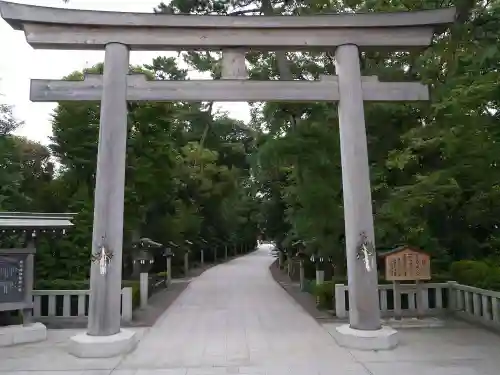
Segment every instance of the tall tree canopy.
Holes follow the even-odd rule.
[[[365,104],[368,137],[377,244],[379,248],[390,247],[400,243],[412,243],[429,251],[443,261],[465,257],[495,256],[498,236],[496,197],[498,189],[499,176],[496,172],[498,150],[499,90],[500,33],[496,25],[500,20],[500,1],[387,1],[383,0],[327,1],[248,0],[234,1],[193,1],[174,0],[167,4],[161,4],[156,11],[177,14],[265,15],[276,14],[295,15],[350,12],[407,11],[457,6],[457,20],[450,32],[436,36],[432,46],[423,53],[400,53],[368,52],[362,54],[362,73],[390,81],[418,80],[430,85],[432,92],[431,104]],[[267,132],[259,138],[259,149],[253,156],[255,182],[261,194],[261,219],[269,235],[287,244],[294,239],[309,240],[309,250],[342,257],[344,228],[343,220],[340,159],[336,105],[324,103],[302,105],[298,104],[267,103],[253,105],[252,126]],[[266,79],[310,79],[322,74],[335,74],[334,59],[330,53],[252,53],[247,54],[251,78]],[[219,53],[185,53],[185,60],[196,69],[210,72],[217,78]]]

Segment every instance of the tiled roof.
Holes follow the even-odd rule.
[[[67,213],[63,214],[59,213],[39,213],[17,212],[0,212],[0,229],[61,229],[73,227],[72,221],[75,215],[74,213]]]

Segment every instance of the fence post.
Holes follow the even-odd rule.
[[[171,262],[171,258],[169,255],[167,258],[167,284],[166,286],[171,284],[172,280],[172,271]]]
[[[323,270],[316,270],[316,285],[320,285],[324,283],[325,275],[325,271]]]
[[[149,285],[149,277],[148,273],[141,272],[140,275],[140,307],[142,308],[146,308],[148,304],[149,293],[148,289]]]
[[[301,259],[299,264],[300,266],[300,272],[299,276],[300,280],[300,290],[303,291],[304,291],[305,287],[305,277],[304,272],[305,274],[304,265],[304,261],[302,260]]]
[[[447,309],[452,312],[454,312],[458,309],[456,295],[457,297],[456,288],[457,282],[455,281],[449,281],[447,282],[448,286],[448,304]]]
[[[335,313],[338,318],[347,318],[348,314],[347,315],[345,296],[345,291],[346,289],[344,284],[335,284],[335,293],[334,291],[335,299]]]
[[[188,277],[189,271],[189,252],[185,251],[187,252],[184,255],[184,269],[185,277]]]
[[[130,287],[126,287],[122,289],[122,306],[121,315],[122,319],[124,322],[128,322],[132,321],[133,303],[132,288]]]

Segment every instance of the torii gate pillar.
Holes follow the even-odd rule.
[[[372,206],[370,177],[361,75],[360,68],[359,51],[356,45],[348,44],[337,47],[335,55],[340,95],[338,112],[339,117],[343,195],[349,297],[349,325],[344,325],[337,328],[336,339],[343,346],[361,349],[390,349],[398,344],[397,332],[391,327],[381,327],[379,303],[377,268],[374,251],[374,228]],[[363,254],[362,245],[369,247],[367,254]]]
[[[360,234],[365,233],[369,241],[374,242],[374,232],[367,142],[358,48],[354,45],[344,45],[338,47],[335,54],[336,60],[336,69],[339,79],[340,99],[338,108],[339,118],[341,155],[346,251],[349,280],[350,326],[355,329],[370,330],[377,330],[381,328],[377,289],[377,268],[372,264],[368,272],[364,263],[359,261],[357,250],[360,244]]]
[[[127,125],[127,77],[129,69],[129,47],[119,43],[106,44],[104,67],[97,160],[92,242],[91,287],[87,332],[73,336],[70,340],[69,352],[78,357],[87,358],[110,357],[130,352],[137,346],[137,339],[134,331],[121,329],[122,250],[123,246],[124,197],[126,159]]]

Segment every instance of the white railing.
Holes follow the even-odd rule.
[[[478,323],[496,329],[500,329],[500,292],[496,292],[460,284],[451,281],[448,282],[449,290],[449,309],[456,315],[466,320]]]
[[[421,310],[425,316],[434,316],[445,313],[450,313],[465,320],[483,325],[500,331],[500,292],[492,291],[460,284],[453,281],[445,283],[421,283],[422,293],[422,304]],[[417,290],[415,284],[400,284],[402,300],[401,316],[417,316]],[[393,285],[379,285],[379,295],[381,315],[385,317],[395,316],[394,306]],[[348,307],[348,286],[343,284],[335,284],[335,313],[338,318],[347,318],[349,314]]]
[[[33,316],[34,320],[42,322],[52,322],[59,321],[64,319],[69,320],[87,320],[88,316],[88,310],[90,290],[33,290]],[[124,287],[121,293],[121,317],[124,322],[128,322],[132,320],[132,287]]]
[[[448,283],[421,283],[423,306],[420,308],[424,315],[437,315],[445,312],[445,295],[444,291],[448,289]],[[417,289],[415,284],[400,284],[399,289],[401,293],[401,316],[416,316],[418,312],[417,309]],[[379,300],[381,315],[386,317],[395,315],[394,306],[394,297],[392,284],[383,284],[378,286],[379,292]],[[335,297],[335,313],[338,318],[347,318],[349,313],[348,308],[348,286],[343,284],[336,284],[334,293]]]

